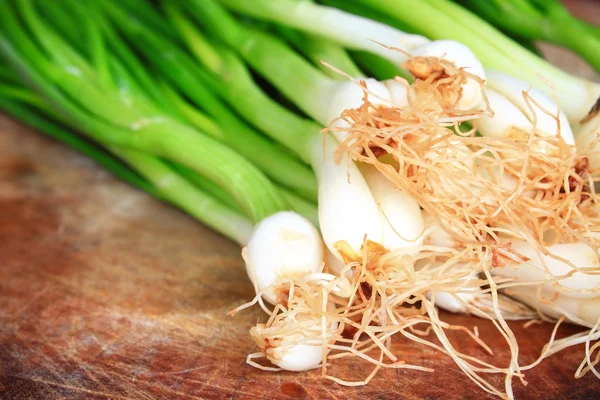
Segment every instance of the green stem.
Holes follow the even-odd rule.
[[[196,29],[190,21],[186,19],[172,3],[164,3],[163,7],[164,11],[168,17],[173,23],[172,25],[186,42],[185,44],[189,47],[191,52],[196,55],[201,55],[203,65],[213,73],[217,73],[224,68],[222,57],[219,53],[207,39],[201,35],[197,34]],[[193,38],[191,41],[189,38]]]
[[[5,87],[0,86],[0,108],[56,140],[65,144],[92,159],[112,173],[118,178],[140,189],[161,200],[166,201],[178,207],[210,227],[242,245],[246,244],[252,229],[252,223],[241,214],[229,196],[217,186],[201,178],[193,171],[185,167],[171,165],[148,155],[135,151],[109,146],[110,151],[128,164],[137,172],[133,171],[114,157],[92,144],[42,117],[36,112],[18,103],[30,104],[36,106],[43,105],[43,101],[25,89],[7,91]],[[196,188],[191,183],[203,189]],[[42,106],[43,111],[48,109]]]
[[[15,74],[8,66],[0,64],[0,80],[4,83],[19,83],[20,81],[18,74]]]
[[[111,57],[109,61],[109,67],[111,78],[111,85],[117,90],[123,103],[132,104],[141,98],[145,101],[151,103],[163,112],[179,122],[184,123],[189,122],[173,104],[167,101],[167,96],[161,94],[162,100],[158,102],[153,101],[152,94],[147,92],[141,85],[140,82],[133,77],[129,69],[126,68],[120,60],[115,57]],[[190,123],[188,124],[195,127],[201,132],[210,136],[214,136],[211,130],[212,126],[197,125]],[[208,128],[208,131],[204,129],[202,128]]]
[[[4,98],[9,99],[13,102],[20,102],[41,111],[55,120],[63,122],[60,115],[55,112],[46,102],[34,93],[25,88],[11,84],[1,83],[0,86],[0,98]]]
[[[230,208],[230,209],[242,213],[237,205],[226,192],[222,190],[219,186],[199,175],[192,170],[182,165],[174,163],[169,163],[171,167],[175,170],[182,176],[200,188],[200,189]],[[309,220],[318,228],[319,225],[318,218],[317,206],[292,192],[284,188],[280,187],[280,191],[293,210]]]
[[[306,121],[291,113],[272,111],[284,108],[263,93],[262,88],[257,85],[244,63],[226,48],[220,48],[212,51],[219,54],[220,58],[219,62],[220,68],[210,70],[214,77],[213,81],[216,89],[221,97],[232,107],[243,116],[280,143],[292,150],[306,162],[311,162],[306,150],[308,138],[314,132],[312,123]],[[199,50],[203,47],[197,47],[196,43],[209,43],[202,34],[181,13],[171,10],[169,14],[174,26],[180,30],[183,40],[198,61],[206,68],[210,68],[211,60],[206,57],[206,53]]]
[[[212,71],[218,79],[219,85],[219,93],[237,112],[272,138],[293,150],[307,163],[311,163],[311,152],[310,147],[315,134],[319,132],[321,127],[312,121],[305,119],[290,111],[264,93],[261,87],[256,84],[246,66],[238,57],[226,48],[219,48],[218,53],[221,57],[222,70]],[[202,34],[187,21],[181,13],[171,14],[174,25],[178,27],[186,25],[193,27],[181,31],[185,42],[193,52],[195,48],[193,44],[197,39],[206,42]],[[194,52],[197,59],[204,64],[203,54]]]
[[[86,54],[89,49],[87,48],[85,39],[86,27],[80,27],[73,23],[73,13],[69,14],[61,7],[57,7],[50,1],[40,1],[35,4],[40,7],[40,11],[45,17],[46,21],[62,34],[62,37],[69,41],[81,54]],[[78,9],[75,9],[75,20],[82,20]]]
[[[96,23],[88,23],[86,26],[88,33],[88,40],[86,44],[89,49],[91,56],[92,64],[96,72],[98,78],[103,84],[110,85],[112,82],[108,51],[105,45],[103,36],[100,29],[97,27]],[[87,19],[97,19],[98,11],[93,0],[90,4],[87,15],[84,13],[79,14],[83,17],[87,17]],[[79,8],[80,3],[76,2],[74,8]]]
[[[126,10],[129,15],[135,15],[136,20],[141,21],[144,25],[149,27],[151,31],[160,36],[176,42],[179,38],[175,33],[165,22],[161,15],[155,12],[149,0],[118,0],[119,7],[120,7]],[[105,0],[99,0],[104,4]]]
[[[399,76],[410,81],[414,80],[408,72],[392,62],[376,54],[363,51],[351,51],[350,53],[363,70],[367,71],[369,75],[379,80],[383,80],[392,79]]]
[[[498,27],[512,35],[531,40],[543,40],[563,46],[578,53],[597,69],[600,70],[600,39],[583,26],[581,22],[570,14],[559,1],[547,0],[533,4],[528,0],[512,0],[508,1],[492,0],[488,1],[464,0],[460,3]]]
[[[600,72],[600,37],[591,32],[574,17],[563,9],[558,9],[556,13],[551,13],[548,19],[550,23],[553,27],[552,36],[547,39],[552,42],[570,49],[576,52],[588,62],[596,71]]]
[[[119,27],[127,36],[130,42],[136,46],[140,52],[144,53],[153,66],[158,69],[189,99],[208,113],[218,122],[225,137],[224,142],[242,154],[259,167],[275,181],[290,188],[308,199],[317,200],[317,188],[316,179],[308,167],[302,164],[297,160],[282,152],[269,140],[245,124],[214,96],[205,86],[207,80],[195,62],[191,59],[174,43],[159,37],[111,3],[106,1],[105,6],[107,11]],[[218,81],[211,85],[220,85]]]
[[[237,22],[220,4],[212,0],[191,0],[185,3],[189,10],[196,18],[213,36],[217,37],[242,55],[254,69],[264,76],[268,76],[269,81],[282,93],[309,116],[321,115],[323,106],[316,101],[329,89],[333,89],[337,83],[329,78],[282,42],[268,35],[253,29],[246,29]]]
[[[461,2],[480,17],[484,18],[492,24],[517,36],[530,39],[538,39],[545,38],[547,31],[553,27],[545,25],[544,17],[542,13],[526,1],[503,1],[493,0],[482,2],[470,0]]]
[[[404,24],[386,13],[387,12],[380,12],[370,7],[366,7],[355,1],[339,0],[319,0],[320,4],[340,9],[350,13],[354,14],[373,20],[381,22],[390,26],[393,26],[400,30],[407,32],[412,32],[410,25]]]
[[[35,96],[26,91],[21,93],[9,91],[6,87],[0,86],[0,109],[25,122],[32,127],[43,132],[50,137],[65,144],[95,161],[118,178],[138,188],[147,192],[155,197],[160,198],[160,195],[151,184],[147,181],[110,155],[94,145],[63,129],[40,116],[39,113],[28,109],[19,103],[28,103],[37,106],[44,103]]]
[[[312,222],[315,227],[319,229],[318,209],[316,205],[302,198],[287,190],[283,189],[282,192],[284,196],[288,202],[296,212]]]
[[[600,40],[600,27],[597,26],[581,20],[578,20],[579,24],[590,33]]]
[[[354,77],[358,77],[365,76],[346,51],[346,50],[327,40],[311,35],[302,33],[283,26],[277,26],[276,31],[280,34],[326,74],[331,78],[339,80],[343,80],[347,79],[321,62],[323,61],[348,74]]]
[[[39,110],[55,119],[56,116],[52,108],[44,101],[26,88],[0,84],[0,108],[20,119],[51,137],[66,144],[97,162],[122,180],[162,200],[168,200],[149,183],[103,150],[40,116]],[[183,165],[171,162],[169,166],[185,179],[195,185],[202,191],[237,213],[242,214],[241,210],[228,194],[217,185]],[[296,212],[313,222],[318,228],[318,215],[316,206],[287,190],[280,189],[284,197]],[[121,155],[121,158],[127,160],[126,153],[113,147],[113,153]],[[221,233],[231,236],[222,230],[227,227],[219,226],[214,228]],[[18,103],[25,104],[38,110],[33,111]],[[205,216],[201,220],[206,220]]]
[[[81,110],[74,102],[63,95],[56,85],[64,88],[68,81],[53,81],[44,67],[52,64],[44,59],[19,27],[15,28],[10,17],[10,7],[5,7],[1,13],[3,21],[9,21],[8,28],[0,33],[0,51],[11,65],[25,76],[27,81],[67,115],[79,128],[95,140],[121,147],[132,148],[182,163],[211,179],[225,189],[254,221],[259,221],[273,213],[286,208],[285,202],[278,190],[249,162],[218,142],[197,132],[162,115],[154,115],[150,118],[139,119],[137,113],[121,113],[117,122],[126,121],[132,129],[122,129],[115,125],[96,118]],[[34,57],[29,59],[18,53],[14,44],[4,35],[8,30],[13,38],[18,37],[19,49],[27,56]],[[118,101],[110,104],[112,109],[118,109],[124,105],[114,94],[108,98]],[[109,121],[113,118],[113,113],[101,113],[102,117]],[[107,97],[98,97],[95,102],[107,102]],[[110,92],[106,89],[95,93],[100,96],[103,92]],[[56,41],[54,48],[60,42]]]
[[[206,225],[243,245],[247,243],[253,228],[251,221],[200,190],[178,174],[165,163],[146,154],[132,150],[118,149],[112,150],[147,179],[155,185],[164,199],[177,206]]]
[[[203,177],[199,176],[196,172],[180,164],[171,163],[171,166],[181,175],[207,193],[229,207],[233,210],[239,211],[239,207],[235,203],[228,194],[217,185]],[[319,224],[318,219],[318,214],[316,205],[300,197],[283,187],[279,187],[280,191],[288,203],[294,211],[308,219],[318,228]]]
[[[193,170],[183,165],[172,162],[168,165],[183,177],[206,193],[231,209],[241,214],[243,214],[239,207],[227,192],[213,182],[200,175]]]
[[[222,141],[226,141],[227,137],[218,124],[204,114],[200,112],[183,98],[180,94],[167,83],[163,81],[158,83],[160,86],[165,99],[173,105],[181,114],[185,118],[193,125],[195,126],[212,137]]]
[[[6,4],[6,0],[0,0],[0,7],[3,11],[0,15],[4,29],[1,33],[12,41],[11,45],[28,58],[28,62],[42,72],[45,77],[70,96],[73,102],[100,118],[110,114],[110,121],[127,128],[132,120],[137,121],[145,118],[156,110],[148,104],[140,102],[134,106],[123,102],[120,107],[113,106],[120,103],[119,94],[113,90],[101,86],[95,72],[82,56],[66,43],[39,18],[30,0],[17,0],[25,24],[30,28],[33,38],[28,37],[28,31],[23,28],[22,24],[12,12],[10,5]],[[38,42],[42,49],[38,48]]]
[[[147,69],[134,54],[132,54],[117,33],[104,19],[100,20],[103,33],[106,38],[106,42],[109,43],[115,55],[127,68],[127,69],[148,97],[161,107],[170,111],[174,111],[174,107],[166,100],[160,87],[155,83],[156,78],[149,73]],[[203,130],[200,126],[198,129]]]

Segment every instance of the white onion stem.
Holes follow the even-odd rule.
[[[331,135],[326,135],[323,143],[322,138],[315,138],[311,162],[319,183],[319,219],[323,239],[328,248],[336,257],[341,258],[334,246],[338,241],[346,241],[354,250],[359,251],[365,238],[381,244],[383,230],[377,205],[363,176],[352,160],[346,154],[338,165],[334,162],[333,155],[339,144]]]
[[[363,164],[361,170],[367,182],[379,209],[381,222],[383,227],[383,237],[381,243],[385,248],[396,250],[403,248],[408,249],[422,244],[423,238],[424,223],[421,210],[417,201],[409,195],[402,191],[388,179],[379,172],[374,166]]]

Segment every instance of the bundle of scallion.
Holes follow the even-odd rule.
[[[571,320],[592,328],[586,340],[596,337],[598,272],[597,240],[581,239],[594,231],[598,199],[593,195],[587,203],[587,192],[595,174],[587,168],[586,152],[577,153],[568,121],[551,100],[519,80],[495,72],[488,79],[487,102],[497,114],[494,118],[461,114],[452,101],[436,92],[426,77],[409,88],[407,114],[398,113],[402,102],[401,90],[396,91],[392,106],[366,102],[352,114],[349,110],[342,114],[343,126],[333,128],[346,150],[337,154],[351,154],[354,160],[373,165],[405,193],[418,200],[420,207],[438,219],[462,247],[467,243],[484,243],[491,237],[493,246],[470,260],[476,264],[489,257],[493,266],[518,264],[522,286],[505,290],[552,317],[566,316]],[[306,71],[306,67],[290,53],[286,54],[271,41],[247,31],[239,35],[226,16],[207,5],[191,2],[199,23],[238,51],[256,71],[260,73],[299,107],[322,123],[326,123],[315,110],[311,114],[310,91],[301,91],[277,72],[277,65],[285,60],[285,71]],[[317,16],[324,18],[333,10],[320,8],[309,2],[278,1],[273,3],[262,2],[260,7],[248,7],[247,3],[224,0],[236,10],[275,20],[336,40],[332,26],[342,27],[341,18],[326,24],[309,23]],[[451,135],[447,126],[470,118],[480,120],[479,128],[484,137],[479,139]],[[519,372],[516,343],[505,323],[501,325],[513,353],[505,391],[510,394],[510,377]],[[492,272],[473,264],[463,270],[455,267],[454,272],[463,271],[462,280],[473,280],[465,271],[477,271],[491,278]],[[582,229],[580,217],[572,218],[573,205],[590,225]],[[407,179],[419,169],[429,182]],[[478,368],[457,359],[457,363],[469,374]],[[381,152],[391,154],[397,163],[377,159]],[[568,284],[568,279],[576,276],[580,279],[589,279],[588,283]],[[448,353],[454,352],[439,330],[438,335]],[[539,285],[545,279],[565,285]],[[424,158],[444,166],[423,165]],[[464,308],[471,310],[459,294],[453,300],[460,300]],[[378,94],[369,89],[364,91],[377,101]],[[571,185],[564,186],[574,178],[584,186]],[[359,257],[354,253],[343,261],[356,261]],[[493,388],[479,381],[475,373],[473,378],[493,393]],[[541,214],[530,211],[537,201]],[[492,295],[496,311],[501,308],[496,297]],[[540,294],[530,286],[537,281]],[[550,305],[544,297],[554,297]],[[540,194],[549,189],[552,196]],[[495,282],[490,285],[495,289],[501,287]],[[381,115],[378,125],[376,116],[379,111]],[[509,275],[506,267],[500,274]],[[556,225],[565,230],[557,233]],[[584,254],[583,259],[578,259],[577,253]],[[427,242],[438,245],[433,238]],[[425,275],[426,267],[418,270]],[[440,105],[439,97],[447,101]],[[354,135],[349,135],[348,123]]]
[[[10,68],[0,68],[0,107],[99,160],[124,179],[177,206],[241,244],[249,276],[258,296],[234,312],[258,302],[271,318],[250,330],[260,351],[249,356],[248,363],[269,370],[253,359],[263,356],[283,370],[306,370],[322,366],[323,375],[341,384],[366,384],[380,368],[430,369],[408,363],[390,350],[392,336],[401,336],[446,353],[483,391],[512,398],[512,381],[546,357],[574,344],[585,342],[589,351],[577,374],[594,369],[600,319],[598,247],[600,228],[599,197],[593,187],[598,178],[594,113],[580,127],[578,123],[599,87],[558,72],[528,52],[527,67],[513,69],[497,47],[474,47],[489,70],[485,70],[465,45],[447,38],[468,39],[467,27],[459,34],[443,29],[449,9],[442,0],[422,2],[426,9],[439,2],[439,26],[414,26],[422,7],[408,7],[413,19],[404,21],[386,1],[352,2],[353,11],[392,23],[399,20],[440,40],[403,32],[382,23],[304,0],[253,1],[221,0],[224,5],[247,16],[237,20],[217,0],[163,1],[156,6],[145,0],[45,2],[33,0],[0,0],[0,55]],[[455,348],[444,332],[454,328],[442,321],[435,306],[490,319],[504,337],[511,356],[507,365],[488,364]],[[548,344],[534,364],[520,365],[518,343],[506,320],[536,318],[576,322],[589,330]],[[555,79],[559,102],[565,94],[585,94],[562,114],[552,98],[530,87],[537,69]],[[328,372],[335,359],[353,356],[375,367],[364,377],[345,381]],[[67,22],[73,11],[87,22],[81,31]],[[497,388],[485,376],[501,373],[505,378],[504,390]],[[485,339],[462,327],[462,331],[489,352]],[[349,53],[372,75],[390,79],[380,82],[364,74]],[[587,136],[577,149],[573,133]],[[99,144],[129,167],[100,151]],[[318,218],[311,202],[318,199]],[[270,21],[262,24],[248,16]]]

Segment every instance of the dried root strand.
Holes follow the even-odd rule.
[[[424,210],[441,222],[462,242],[494,242],[505,226],[518,227],[517,238],[543,244],[543,239],[550,230],[558,235],[557,241],[566,242],[587,240],[592,247],[598,247],[598,242],[589,233],[600,231],[599,198],[593,188],[597,172],[591,170],[585,152],[578,152],[558,137],[530,135],[521,140],[476,136],[473,129],[463,132],[461,122],[481,118],[486,111],[478,110],[469,113],[452,108],[457,99],[448,100],[439,93],[439,81],[417,81],[409,87],[408,106],[374,106],[369,100],[369,93],[366,89],[363,104],[358,108],[345,110],[341,117],[349,127],[331,129],[344,129],[346,137],[335,154],[338,161],[346,152],[356,161],[372,164],[398,187],[415,198]],[[533,150],[538,148],[554,150],[550,153]],[[457,80],[456,87],[460,88],[461,80]]]
[[[546,283],[556,284],[580,269],[573,264],[571,273],[542,282],[523,283],[492,276],[490,271],[499,267],[516,267],[529,260],[511,247],[511,240],[523,240],[534,246],[540,254],[548,254],[547,247],[557,243],[584,242],[597,251],[600,246],[600,198],[594,189],[600,174],[591,168],[588,160],[596,143],[578,151],[559,137],[519,131],[507,138],[481,137],[476,134],[476,121],[493,115],[480,80],[484,105],[480,110],[460,110],[458,106],[466,79],[479,79],[438,58],[413,57],[405,65],[415,78],[412,84],[400,78],[395,80],[407,87],[407,105],[377,105],[369,101],[371,94],[362,82],[364,97],[361,107],[345,110],[340,117],[347,123],[342,128],[346,136],[334,156],[338,163],[346,153],[355,161],[373,165],[401,190],[415,198],[422,209],[446,230],[457,245],[451,248],[432,245],[421,246],[409,255],[398,251],[388,251],[379,244],[365,240],[360,253],[343,242],[336,243],[336,248],[346,264],[340,275],[327,284],[302,281],[290,282],[288,299],[272,311],[268,321],[253,328],[251,334],[261,352],[249,355],[248,363],[263,369],[273,370],[252,361],[258,357],[273,358],[273,349],[287,343],[309,342],[323,348],[322,376],[340,384],[352,386],[367,384],[379,370],[387,368],[407,368],[432,372],[429,368],[411,364],[393,351],[392,340],[409,340],[448,355],[471,380],[486,392],[504,398],[512,398],[512,382],[515,377],[526,385],[524,373],[547,357],[572,345],[586,343],[586,356],[576,373],[577,378],[590,371],[600,377],[595,367],[600,360],[600,349],[598,323],[589,331],[559,340],[554,339],[559,325],[569,314],[559,320],[548,344],[533,364],[520,366],[518,341],[505,319],[534,318],[536,311],[505,297],[516,286],[527,284],[539,287]],[[427,295],[432,292],[447,292],[463,302],[470,313],[490,321],[504,339],[510,358],[506,365],[498,366],[460,352],[446,334],[447,330],[461,333],[477,343],[484,353],[491,354],[491,349],[477,331],[444,323]],[[372,365],[372,369],[362,377],[343,378],[330,373],[335,360],[350,358]],[[495,387],[488,377],[499,374],[504,376],[504,388]],[[479,294],[484,301],[463,301],[461,294]],[[549,318],[538,312],[541,321]],[[464,126],[469,120],[473,127]]]

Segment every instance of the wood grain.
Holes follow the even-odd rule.
[[[303,373],[276,373],[259,371],[245,364],[245,357],[254,347],[247,330],[264,316],[257,310],[246,311],[231,319],[225,313],[254,297],[237,246],[178,211],[122,183],[80,155],[44,137],[5,116],[0,116],[0,399],[241,399],[262,398],[285,399],[350,399],[477,399],[485,397],[448,357],[408,341],[396,340],[393,352],[409,362],[436,369],[434,373],[399,370],[381,371],[367,387],[347,388],[322,379],[318,371]],[[515,381],[515,395],[521,399],[591,399],[600,397],[600,382],[590,375],[578,380],[572,376],[584,354],[582,347],[549,358],[527,374],[528,388]],[[541,324],[525,329],[519,323],[511,324],[521,344],[523,364],[534,360],[549,337],[553,325]],[[443,313],[443,319],[457,325],[476,326],[495,351],[496,365],[506,359],[506,347],[491,325],[480,319]],[[350,360],[335,364],[337,374],[346,377],[368,374],[367,366]],[[453,342],[465,352],[486,358],[482,351],[462,336],[451,335]],[[579,328],[567,324],[559,330],[560,337],[577,332]],[[501,388],[500,376],[494,382]]]
[[[263,315],[255,309],[231,318],[224,314],[253,297],[237,246],[177,211],[115,180],[87,159],[5,117],[0,117],[0,154],[2,175],[0,183],[0,394],[6,399],[79,399],[96,398],[127,399],[246,398],[451,398],[481,398],[481,392],[463,375],[449,358],[410,342],[397,341],[393,351],[407,361],[435,369],[435,374],[402,370],[381,372],[369,386],[355,389],[343,387],[320,378],[319,371],[298,374],[262,372],[245,364],[245,357],[254,348],[247,331]],[[600,383],[590,376],[577,381],[571,376],[583,354],[581,349],[546,360],[528,375],[527,393],[517,384],[519,398],[574,398],[585,399],[600,390]],[[522,362],[533,361],[550,334],[551,325],[534,326],[526,330],[512,324],[523,348]],[[475,318],[446,314],[447,322],[478,328],[498,352],[496,362],[507,354],[492,326]],[[349,361],[336,364],[335,371],[342,376],[366,375],[368,366]],[[455,337],[458,347],[475,355],[484,356],[474,343]],[[579,330],[572,325],[560,330],[561,336]]]

